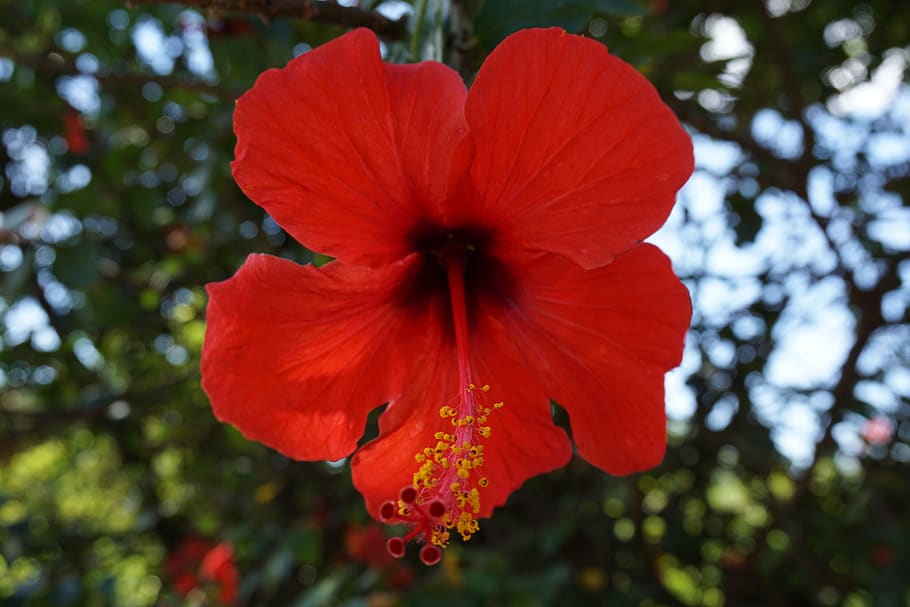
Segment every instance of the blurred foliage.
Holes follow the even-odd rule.
[[[136,5],[97,0],[0,0],[0,298],[0,605],[219,605],[236,567],[236,604],[318,606],[592,605],[631,606],[910,606],[910,329],[910,213],[910,95],[907,83],[910,5],[886,0],[769,0],[765,2],[578,0],[360,2],[360,9],[410,15],[398,39],[385,39],[387,57],[400,61],[443,57],[470,81],[485,56],[505,35],[524,26],[556,25],[597,38],[648,76],[697,139],[699,167],[669,227],[675,264],[693,293],[696,313],[676,391],[689,395],[690,411],[672,416],[667,461],[653,472],[611,479],[577,458],[568,468],[528,481],[469,544],[450,547],[440,567],[424,568],[412,558],[394,562],[384,553],[382,532],[368,520],[345,463],[294,463],[215,421],[197,382],[207,283],[230,276],[249,252],[268,252],[306,263],[326,260],[296,244],[238,190],[231,177],[233,101],[259,73],[342,33],[346,25],[208,11],[185,5]],[[847,344],[817,326],[808,352],[788,341],[830,311],[839,312]],[[838,350],[836,367],[818,375],[812,357]],[[802,425],[803,450],[787,450],[787,428]]]

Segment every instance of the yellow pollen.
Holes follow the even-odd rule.
[[[412,477],[412,484],[418,490],[414,506],[398,501],[398,512],[405,522],[417,525],[426,525],[427,541],[443,549],[451,539],[449,529],[454,529],[465,542],[480,528],[476,518],[481,512],[481,490],[489,486],[489,478],[480,474],[485,462],[483,441],[491,436],[491,427],[487,425],[488,417],[495,410],[505,406],[502,401],[489,404],[485,396],[491,389],[489,385],[468,384],[463,395],[453,403],[444,405],[439,410],[439,417],[443,420],[450,419],[452,431],[439,430],[433,434],[435,445],[421,450],[414,456],[418,466]],[[422,505],[440,501],[446,508],[445,514],[437,519],[431,519]]]

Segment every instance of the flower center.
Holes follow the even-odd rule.
[[[435,306],[443,301],[447,304],[452,301],[449,269],[452,263],[459,262],[462,280],[461,286],[469,317],[481,301],[496,305],[508,305],[517,293],[514,277],[508,266],[493,255],[497,235],[488,228],[478,225],[444,226],[425,221],[416,225],[406,237],[410,243],[411,250],[421,255],[422,261],[417,272],[408,280],[404,282],[398,295],[398,300],[404,308],[421,309],[425,306]]]
[[[454,242],[443,246],[436,252],[446,271],[454,331],[460,384],[463,388],[458,396],[439,410],[442,429],[434,434],[435,444],[426,447],[415,455],[417,466],[411,484],[401,489],[397,501],[388,501],[381,506],[379,514],[382,521],[391,524],[405,524],[411,527],[407,535],[391,538],[387,544],[388,553],[398,558],[404,556],[406,543],[412,539],[424,542],[419,555],[426,565],[436,564],[441,558],[441,549],[447,545],[453,528],[466,542],[479,529],[476,518],[480,513],[481,490],[490,482],[481,472],[484,462],[484,440],[492,436],[488,418],[504,402],[491,402],[487,397],[490,385],[479,386],[474,383],[470,365],[467,307],[465,296],[465,264],[469,248]]]

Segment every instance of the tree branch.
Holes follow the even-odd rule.
[[[828,246],[838,257],[839,271],[843,271],[839,247],[828,231],[830,219],[819,214],[814,208],[809,200],[808,183],[809,172],[812,167],[812,154],[804,149],[802,158],[797,161],[793,161],[776,156],[771,150],[762,146],[753,138],[739,129],[735,130],[724,129],[708,117],[695,110],[690,103],[685,103],[669,97],[667,103],[680,119],[701,133],[716,140],[737,144],[743,152],[751,156],[758,162],[773,168],[773,174],[778,182],[776,186],[784,190],[792,192],[802,201],[810,216],[819,229]],[[804,145],[813,146],[814,135],[810,135],[811,130],[805,122],[801,121],[801,125],[804,130]]]
[[[35,444],[55,435],[59,432],[72,427],[73,423],[86,422],[96,428],[118,422],[104,420],[110,405],[116,401],[125,401],[133,408],[149,404],[157,404],[159,400],[170,395],[173,389],[182,383],[189,381],[198,381],[198,376],[195,372],[171,377],[154,386],[144,389],[134,389],[122,393],[100,396],[84,402],[42,408],[38,410],[13,410],[0,407],[0,425],[3,429],[4,440],[0,447],[0,461],[7,457],[25,445]],[[109,432],[116,438],[117,432]]]
[[[0,44],[0,57],[10,58],[16,63],[27,66],[37,72],[57,76],[86,76],[94,78],[100,82],[124,85],[140,85],[148,83],[156,83],[166,90],[178,89],[206,94],[225,99],[235,99],[241,92],[228,90],[222,87],[184,78],[154,76],[133,72],[118,73],[102,70],[92,73],[85,72],[77,68],[74,58],[58,51],[43,53],[24,53],[7,44]]]
[[[855,340],[841,368],[841,374],[836,384],[830,391],[834,400],[828,412],[823,434],[817,443],[812,463],[797,480],[794,494],[789,501],[776,508],[771,521],[757,534],[754,551],[748,558],[753,564],[758,557],[769,533],[772,529],[785,527],[785,522],[792,518],[792,513],[798,509],[809,493],[811,480],[820,461],[822,453],[836,447],[833,430],[839,417],[851,408],[855,400],[853,393],[858,380],[857,364],[863,352],[875,333],[888,324],[882,314],[881,303],[884,296],[901,285],[900,266],[903,262],[910,260],[910,255],[904,254],[894,258],[882,274],[876,286],[869,290],[861,290],[851,281],[846,281],[849,301],[856,306],[857,323]],[[787,561],[781,560],[781,565]]]
[[[355,7],[342,6],[333,1],[320,0],[138,0],[129,0],[128,5],[132,7],[142,4],[179,4],[220,13],[227,12],[242,12],[256,14],[267,20],[280,17],[297,18],[315,22],[332,24],[350,28],[367,27],[386,39],[402,39],[405,34],[406,17],[394,21],[377,12]]]

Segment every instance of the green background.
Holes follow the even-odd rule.
[[[488,0],[484,2],[415,1],[398,23],[375,18],[371,2],[316,19],[263,18],[254,1],[244,13],[181,6],[86,0],[0,0],[0,316],[0,605],[218,605],[217,585],[205,584],[185,597],[175,592],[163,564],[184,538],[203,537],[232,544],[239,577],[238,604],[316,606],[606,605],[615,606],[910,606],[910,316],[909,234],[910,116],[907,81],[910,5],[901,2],[787,1]],[[371,525],[345,463],[294,463],[215,421],[199,385],[198,365],[204,329],[205,283],[231,276],[249,252],[268,252],[303,262],[327,261],[293,241],[240,192],[231,177],[233,100],[265,69],[343,33],[355,16],[378,24],[389,60],[443,59],[470,80],[487,53],[508,33],[525,26],[558,25],[599,39],[649,78],[696,138],[701,188],[686,190],[669,229],[679,248],[674,260],[697,305],[675,396],[685,383],[689,409],[672,415],[669,452],[660,468],[627,478],[610,478],[577,458],[566,468],[525,483],[468,544],[454,543],[438,567],[424,568],[411,553],[404,561],[388,562],[381,549],[356,549]],[[833,309],[847,338],[834,368],[784,382],[774,364],[802,374],[787,340]],[[883,107],[867,114],[845,110],[845,93],[896,67],[896,83],[873,96]],[[720,24],[734,23],[747,44],[736,58],[705,50]],[[723,245],[757,262],[732,273],[714,267]],[[815,355],[832,347],[822,329],[796,350],[809,370]],[[882,442],[861,437],[876,416],[893,430]],[[160,53],[141,53],[140,30],[158,40]],[[706,191],[714,191],[718,208],[704,210]],[[796,448],[781,439],[795,423]]]

